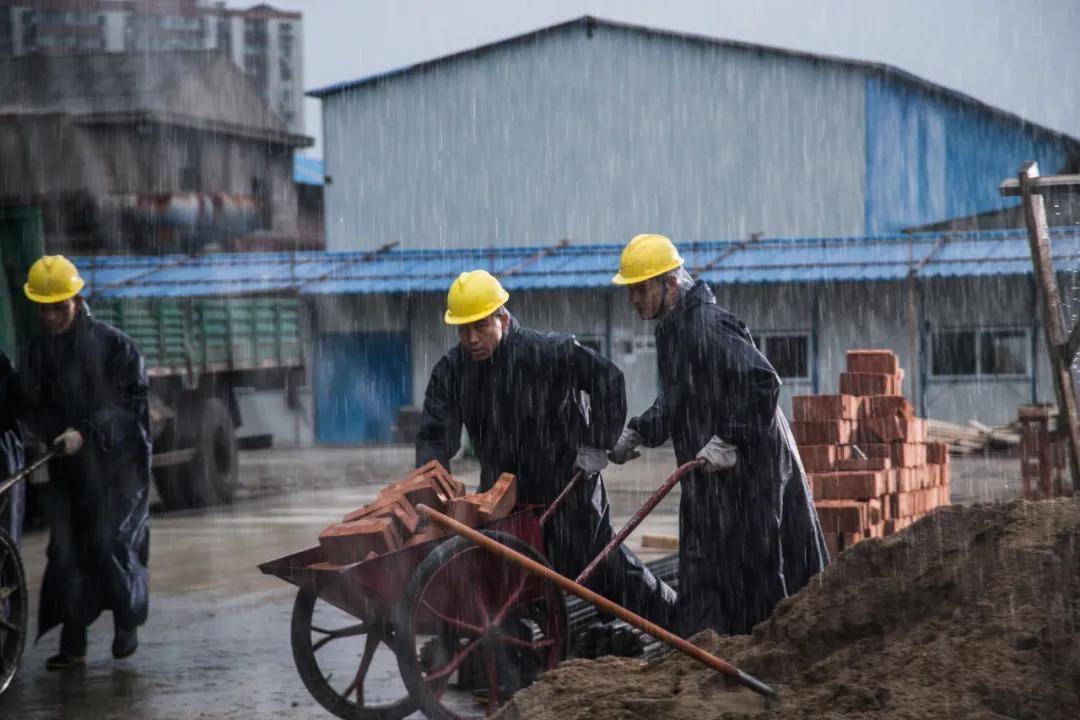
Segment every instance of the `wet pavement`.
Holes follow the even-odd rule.
[[[345,513],[371,500],[384,485],[410,469],[412,448],[400,446],[364,449],[269,450],[243,453],[242,498],[232,505],[198,512],[155,513],[152,520],[150,621],[141,631],[141,650],[131,659],[114,662],[109,653],[113,625],[107,613],[91,628],[87,667],[68,673],[47,673],[43,661],[57,650],[57,630],[28,648],[15,682],[0,699],[0,718],[137,718],[177,720],[187,718],[322,718],[333,717],[316,704],[300,681],[291,656],[289,625],[295,589],[278,579],[260,574],[256,564],[314,545],[318,531]],[[620,525],[675,466],[670,450],[660,449],[629,465],[606,472],[616,525]],[[954,502],[1010,499],[1016,492],[1018,462],[1014,459],[967,459],[954,463]],[[630,546],[639,552],[641,535],[677,533],[677,489],[631,538]],[[36,603],[44,561],[45,532],[28,533],[23,547],[32,599]],[[401,691],[393,659],[387,654],[377,661],[367,688],[371,700]],[[476,466],[466,462],[454,466],[455,475],[470,485],[476,484]],[[666,551],[641,552],[645,559],[665,555]]]

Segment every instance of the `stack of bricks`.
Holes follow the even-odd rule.
[[[947,445],[926,440],[926,421],[915,417],[912,406],[902,394],[903,372],[894,353],[887,350],[854,350],[847,352],[847,371],[840,374],[840,395],[794,396],[792,428],[830,552],[834,555],[866,538],[887,536],[902,529],[940,505],[949,504],[950,478]]]
[[[347,565],[367,560],[389,552],[437,539],[444,533],[438,526],[424,523],[415,506],[423,504],[472,526],[502,518],[509,514],[516,502],[516,477],[508,474],[502,475],[488,492],[466,496],[464,485],[458,481],[437,461],[433,461],[381,491],[374,501],[346,515],[341,522],[327,527],[318,537],[326,562],[332,565]]]

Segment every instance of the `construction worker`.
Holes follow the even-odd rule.
[[[635,456],[636,446],[656,447],[671,438],[679,465],[701,457],[707,463],[683,480],[680,513],[679,615],[683,637],[709,627],[727,634],[747,634],[755,624],[767,618],[780,600],[795,593],[828,563],[828,553],[790,428],[777,404],[781,380],[765,356],[758,351],[744,322],[718,306],[708,283],[692,280],[675,245],[663,235],[636,235],[624,249],[614,284],[627,287],[629,300],[642,319],[658,321],[655,331],[661,390],[651,408],[629,422],[610,455],[613,462],[622,463]]]
[[[624,380],[621,371],[606,358],[578,343],[572,335],[539,332],[523,328],[504,306],[510,297],[495,277],[483,270],[462,273],[449,289],[444,322],[457,328],[459,341],[434,367],[425,395],[422,425],[416,437],[416,467],[436,459],[446,467],[459,449],[462,425],[466,428],[482,468],[480,488],[484,492],[502,472],[516,474],[518,502],[549,505],[579,468],[589,476],[569,496],[545,529],[546,555],[556,571],[574,579],[613,536],[608,501],[600,472],[607,464],[606,450],[616,442],[626,416]],[[673,627],[677,594],[651,573],[631,551],[622,546],[591,577],[588,584],[602,594],[661,625]],[[588,411],[582,407],[581,393],[588,395]]]
[[[22,428],[17,416],[18,403],[14,369],[8,356],[0,350],[0,482],[22,469],[24,462],[24,452]],[[24,510],[25,484],[22,480],[0,497],[0,530],[7,532],[17,546],[20,540]]]
[[[46,570],[42,584],[39,613],[39,637],[62,623],[59,653],[47,660],[48,669],[63,669],[85,663],[88,627],[104,610],[112,610],[114,624],[113,657],[120,659],[132,655],[138,647],[137,629],[147,618],[149,585],[148,575],[150,442],[146,377],[142,356],[132,340],[118,330],[93,318],[79,291],[85,286],[74,265],[62,256],[43,256],[32,265],[23,291],[36,304],[43,333],[30,341],[20,372],[21,416],[29,431],[62,454],[48,464],[49,482],[41,486],[42,509],[50,528]]]

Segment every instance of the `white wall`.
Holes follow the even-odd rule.
[[[646,230],[665,232],[678,241],[743,238],[758,230],[770,236],[861,234],[863,229],[865,94],[863,73],[820,63],[601,27],[589,38],[579,26],[458,61],[335,94],[324,99],[325,162],[332,183],[326,186],[327,244],[331,250],[370,249],[394,239],[404,247],[548,245],[564,237],[580,242],[619,242]]]

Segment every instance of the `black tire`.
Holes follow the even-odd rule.
[[[330,684],[328,673],[319,666],[312,637],[312,624],[316,605],[319,601],[315,594],[308,590],[301,588],[295,600],[291,623],[291,642],[294,661],[302,681],[311,695],[322,707],[338,717],[347,720],[401,720],[415,711],[415,705],[407,694],[395,702],[376,705],[363,705],[351,699],[351,691],[343,695]],[[392,649],[392,633],[390,639],[381,641]]]
[[[423,653],[416,640],[416,614],[430,584],[444,582],[462,594],[476,587],[466,579],[455,575],[452,582],[446,577],[434,580],[441,570],[470,552],[488,553],[465,538],[458,536],[445,541],[433,550],[414,572],[403,597],[395,607],[396,648],[398,665],[404,682],[413,700],[424,714],[432,720],[459,720],[462,716],[445,706],[441,699],[446,686],[436,693],[424,678]],[[554,655],[536,669],[549,670],[568,655],[568,618],[562,593],[553,585],[542,580],[534,579],[545,588],[546,597],[542,607],[535,608],[548,625],[549,640],[555,641],[547,652]],[[499,531],[481,531],[487,536],[544,565],[548,565],[545,558],[530,546],[514,536]],[[442,638],[442,648],[461,651],[459,638]],[[466,607],[471,600],[461,596],[454,607]],[[469,673],[470,679],[477,674],[463,663],[459,672]],[[496,675],[501,677],[503,668],[499,666]],[[510,566],[508,561],[497,559],[501,563]],[[488,640],[477,640],[480,646]],[[520,573],[527,572],[512,566]],[[446,676],[447,685],[451,676]]]
[[[28,626],[28,610],[29,600],[25,574],[18,549],[8,533],[0,528],[0,695],[8,688],[16,673],[25,645]]]
[[[194,499],[190,491],[190,484],[186,471],[186,466],[169,466],[152,469],[152,475],[157,492],[167,510],[182,510],[195,507]]]
[[[197,502],[203,499],[209,504],[232,501],[236,491],[238,479],[238,467],[237,444],[232,418],[225,403],[216,397],[204,399],[196,415],[197,423],[194,427],[197,431],[192,437],[196,452],[189,471],[195,498]]]

